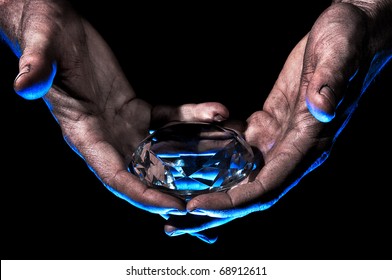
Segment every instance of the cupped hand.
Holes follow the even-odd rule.
[[[5,1],[0,8],[2,34],[19,60],[19,71],[14,84],[15,91],[22,97],[29,100],[43,99],[61,128],[62,135],[71,148],[85,161],[88,167],[111,192],[135,206],[149,212],[164,215],[182,215],[186,213],[184,202],[170,195],[148,188],[134,175],[130,171],[128,167],[132,153],[140,141],[148,135],[152,121],[159,122],[161,117],[164,120],[195,121],[219,121],[228,117],[228,110],[220,103],[188,104],[174,108],[163,106],[154,108],[136,96],[113,53],[104,40],[90,24],[76,13],[65,1]]]
[[[360,98],[376,75],[391,57],[390,45],[368,34],[375,22],[367,13],[352,4],[334,4],[323,12],[317,20],[309,33],[297,44],[288,57],[278,78],[261,110],[253,113],[247,120],[247,125],[243,133],[246,139],[261,155],[262,163],[247,181],[225,192],[198,195],[187,203],[188,217],[171,217],[165,226],[166,233],[172,237],[183,234],[204,235],[207,242],[214,242],[217,237],[207,238],[212,229],[253,212],[267,210],[292,188],[297,185],[304,176],[322,164],[327,158],[336,139],[349,120]],[[190,219],[189,214],[196,216]]]

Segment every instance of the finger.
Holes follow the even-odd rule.
[[[266,210],[276,203],[279,197],[277,196],[266,195],[266,190],[260,187],[261,184],[257,181],[238,186],[226,192],[220,192],[201,195],[188,202],[187,209],[190,214],[217,218],[221,219],[230,218],[238,218],[243,217],[253,212]]]
[[[163,219],[168,220],[170,216],[168,215],[170,214],[160,214],[160,215]]]
[[[212,244],[216,242],[218,238],[218,236],[213,235],[213,236],[206,234],[204,234],[199,232],[197,233],[191,233],[190,235],[194,236],[203,241],[204,242],[209,243],[207,244]]]
[[[208,122],[221,122],[229,118],[229,112],[227,108],[222,104],[217,102],[203,102],[205,103],[193,104],[185,104],[177,107],[162,105],[157,106],[153,108],[152,115],[152,120],[153,126],[158,127],[162,126],[162,125],[172,121],[182,121],[189,122],[193,121]]]
[[[172,237],[187,234],[200,237],[204,238],[203,242],[204,241],[209,240],[209,242],[215,242],[217,238],[218,234],[218,227],[231,221],[236,217],[221,218],[223,219],[204,216],[187,215],[185,216],[174,216],[170,217],[164,227],[164,230],[167,235]]]
[[[69,137],[65,139],[72,149],[80,155],[84,159],[88,166],[97,176],[108,190],[120,198],[125,200],[136,207],[152,213],[159,214],[163,217],[167,215],[185,215],[187,212],[183,200],[149,187],[142,182],[138,177],[129,171],[123,157],[118,152],[114,146],[96,136],[94,130],[90,130],[83,133],[75,134],[71,141]],[[85,139],[89,139],[87,144],[84,143]]]
[[[309,110],[314,117],[322,122],[329,122],[334,118],[337,108],[342,100],[346,91],[347,86],[358,70],[365,33],[363,18],[360,12],[351,5],[333,5],[320,16],[310,32],[305,53],[304,65],[302,81],[302,87],[306,87],[306,102]],[[340,20],[344,18],[350,18],[350,21]]]
[[[251,213],[268,209],[273,205],[286,193],[300,181],[302,175],[300,175],[290,182],[290,176],[293,176],[293,172],[300,159],[300,155],[280,154],[263,166],[260,166],[261,169],[252,171],[258,175],[254,178],[251,172],[249,180],[234,187],[225,192],[219,192],[199,195],[190,200],[187,204],[187,209],[190,214],[220,218],[236,218],[243,217]]]
[[[175,227],[171,225],[166,225],[165,228],[165,232],[168,236],[172,237],[179,236],[186,234],[196,237],[202,241],[209,244],[212,244],[216,242],[218,238],[218,233],[216,232],[216,228],[205,230],[198,232],[193,229],[189,228],[178,229]]]
[[[50,61],[47,57],[43,57],[39,54],[35,53],[27,53],[22,55],[19,66],[19,73],[15,79],[14,84],[14,89],[17,94],[22,97],[28,100],[32,100],[40,98],[44,96],[48,92],[52,85],[56,72],[57,68],[55,63]]]
[[[49,5],[40,1],[32,1],[24,6],[23,23],[21,30],[20,47],[21,51],[19,59],[19,72],[14,81],[14,88],[17,94],[26,99],[30,100],[39,98],[45,95],[49,90],[52,85],[56,72],[56,64],[52,52],[52,47],[51,42],[54,40],[58,27],[55,22],[58,16],[56,5]]]
[[[113,193],[136,207],[152,213],[161,215],[163,218],[167,219],[171,215],[186,215],[187,213],[183,201],[172,196],[151,188],[149,188],[144,184],[135,176],[124,170],[123,172],[119,172],[115,179],[109,181],[105,186]]]

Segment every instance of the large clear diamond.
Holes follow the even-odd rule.
[[[133,171],[146,185],[182,198],[187,199],[202,193],[226,190],[237,184],[248,176],[254,166],[254,155],[250,146],[235,130],[208,123],[179,122],[170,124],[155,131],[140,143],[133,155],[130,166]]]

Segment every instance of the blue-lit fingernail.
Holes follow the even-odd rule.
[[[204,242],[209,243],[207,244],[211,244],[215,243],[218,237],[210,238],[209,238],[204,235],[196,233],[195,233],[191,234],[191,235],[196,237],[203,241]]]
[[[173,230],[175,231],[167,232],[165,230],[165,233],[169,236],[173,236],[171,237],[182,235],[186,233],[180,230]]]
[[[165,214],[160,214],[160,216],[166,220],[170,219],[169,218],[169,215]]]
[[[193,209],[195,210],[191,210],[189,213],[191,214],[203,216],[206,216],[207,214],[204,210],[200,209]]]
[[[187,211],[185,210],[173,209],[168,210],[165,214],[168,215],[186,215],[187,213]]]
[[[307,105],[310,112],[315,118],[321,122],[326,123],[330,122],[335,116],[335,113],[328,113],[320,109],[307,100],[306,101]]]

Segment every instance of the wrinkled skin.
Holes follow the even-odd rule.
[[[264,161],[264,166],[253,174],[253,179],[226,192],[200,195],[189,201],[187,207],[189,212],[203,217],[195,218],[193,222],[180,217],[172,217],[165,226],[166,234],[173,236],[189,233],[203,233],[207,243],[216,241],[215,233],[210,234],[208,230],[253,212],[267,209],[279,200],[282,196],[299,182],[301,178],[325,161],[332,148],[334,142],[354,111],[357,103],[369,84],[391,57],[391,22],[383,27],[386,31],[383,38],[377,37],[379,33],[373,30],[379,23],[360,8],[344,3],[330,6],[317,20],[309,33],[297,45],[290,54],[262,109],[252,114],[248,119],[244,134],[247,141],[260,152]],[[381,23],[387,18],[385,14],[376,16]],[[391,14],[392,4],[389,2],[385,12]],[[371,60],[376,54],[377,58],[369,68]]]
[[[354,4],[338,3],[331,5],[317,20],[311,30],[297,45],[290,54],[263,107],[248,118],[242,132],[247,140],[261,156],[263,162],[247,181],[226,192],[200,195],[186,203],[174,197],[148,188],[128,171],[129,156],[136,146],[147,134],[154,122],[162,123],[173,120],[188,121],[223,121],[229,118],[229,112],[222,104],[211,102],[196,104],[187,104],[174,108],[152,106],[136,96],[109,47],[91,25],[78,15],[63,1],[17,1],[1,1],[0,27],[7,42],[19,59],[19,74],[15,80],[15,91],[22,97],[28,99],[43,98],[62,130],[64,138],[73,150],[84,159],[89,167],[109,190],[138,208],[161,215],[167,219],[165,230],[168,235],[191,234],[211,244],[217,239],[213,229],[230,221],[270,207],[299,182],[302,177],[321,164],[327,157],[337,136],[352,114],[356,104],[366,88],[362,84],[372,58],[381,53],[380,62],[371,67],[376,73],[391,55],[391,1],[380,1],[382,9],[371,9],[372,5],[360,7]]]
[[[148,188],[135,176],[128,171],[130,156],[140,141],[147,136],[153,118],[152,111],[165,120],[196,121],[220,121],[228,117],[227,109],[223,105],[211,102],[200,104],[187,104],[176,108],[164,107],[157,107],[153,109],[151,105],[138,98],[126,78],[112,52],[106,43],[91,25],[78,15],[63,1],[6,1],[1,8],[1,23],[3,35],[14,52],[19,58],[19,71],[14,84],[15,91],[22,97],[29,100],[43,98],[62,130],[64,138],[73,150],[85,160],[89,167],[109,190],[139,208],[157,214],[185,214],[185,205],[181,200]]]

